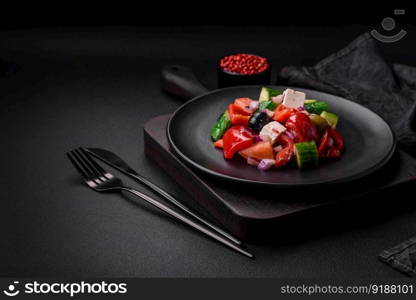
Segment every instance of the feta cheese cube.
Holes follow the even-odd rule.
[[[278,122],[276,121],[272,121],[264,126],[260,132],[259,136],[263,139],[268,139],[270,140],[272,144],[274,144],[279,135],[283,132],[286,131],[286,128]]]
[[[289,108],[294,108],[303,107],[304,105],[306,95],[303,92],[295,91],[291,89],[286,89],[283,94],[283,105],[284,105]]]

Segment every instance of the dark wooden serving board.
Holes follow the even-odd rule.
[[[144,127],[145,154],[157,163],[181,186],[191,195],[190,199],[197,202],[202,210],[238,237],[247,241],[269,240],[271,231],[275,235],[287,226],[293,226],[286,222],[292,218],[301,216],[305,227],[311,218],[302,218],[308,214],[315,214],[317,208],[330,207],[340,203],[355,203],[360,210],[367,198],[368,194],[383,191],[399,184],[410,182],[416,180],[416,160],[401,150],[397,150],[391,161],[379,171],[362,179],[353,182],[313,188],[284,189],[257,187],[226,181],[222,181],[192,169],[170,151],[166,135],[166,125],[170,115],[162,115],[148,121]]]

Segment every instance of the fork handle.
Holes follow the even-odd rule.
[[[254,259],[254,255],[246,251],[222,236],[202,226],[194,221],[183,215],[177,212],[169,207],[158,201],[134,189],[126,187],[120,187],[120,189],[131,193],[139,197],[149,203],[158,208],[169,215],[179,220],[202,233],[225,245],[242,254],[250,258]]]

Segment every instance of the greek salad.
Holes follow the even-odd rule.
[[[336,114],[330,112],[328,104],[323,101],[307,99],[305,93],[291,89],[283,91],[262,87],[258,101],[250,98],[237,98],[218,119],[216,123],[210,132],[214,147],[222,149],[225,159],[232,159],[237,155],[243,157],[249,165],[257,166],[259,170],[268,170],[272,168],[280,168],[286,166],[292,161],[296,161],[298,168],[305,168],[317,166],[320,160],[340,158],[345,148],[344,138],[336,129],[339,118]]]

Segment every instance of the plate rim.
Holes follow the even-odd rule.
[[[377,171],[390,161],[396,150],[397,146],[397,141],[396,136],[389,123],[385,119],[375,112],[360,104],[339,96],[319,91],[300,87],[277,85],[246,85],[242,86],[236,86],[212,90],[206,93],[195,97],[187,101],[181,105],[173,112],[168,121],[166,128],[166,132],[169,145],[177,155],[187,163],[191,165],[195,168],[204,172],[210,176],[237,183],[242,183],[272,187],[286,188],[305,187],[310,187],[335,184],[341,183],[345,183],[360,179]],[[315,183],[296,183],[292,184],[273,182],[255,181],[257,180],[246,179],[228,175],[214,171],[202,166],[190,159],[183,153],[178,148],[174,143],[170,134],[172,121],[177,114],[182,108],[199,99],[214,93],[226,90],[242,88],[265,87],[263,86],[270,87],[300,89],[307,91],[317,92],[326,95],[333,97],[341,98],[342,100],[350,102],[359,106],[378,116],[387,126],[392,136],[392,145],[386,157],[372,167],[365,170],[365,171],[339,179],[331,180]]]

